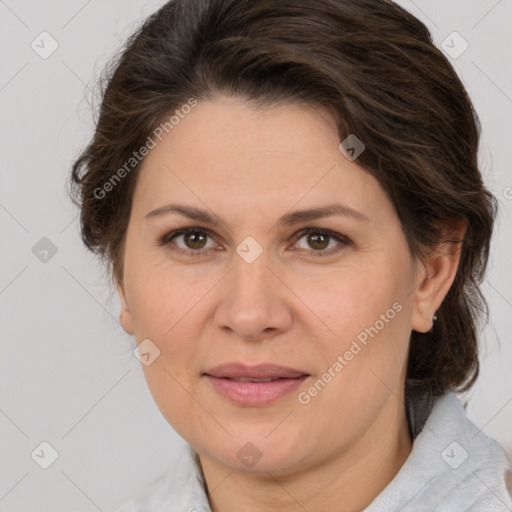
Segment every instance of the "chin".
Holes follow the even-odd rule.
[[[237,430],[237,434],[230,439],[226,434],[222,442],[214,443],[210,446],[204,446],[202,452],[234,471],[268,476],[269,473],[274,476],[284,475],[299,470],[307,458],[304,452],[307,448],[303,441],[298,441],[299,436],[291,435],[290,430],[280,432],[265,428],[263,433],[261,426],[257,429],[253,428],[248,428],[244,431],[241,426]]]

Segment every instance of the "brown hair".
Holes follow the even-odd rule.
[[[479,122],[463,85],[446,57],[434,46],[429,31],[419,20],[389,0],[171,0],[146,20],[107,69],[100,83],[102,99],[94,138],[72,166],[72,195],[81,210],[81,236],[86,246],[107,261],[118,283],[122,283],[124,241],[140,162],[126,172],[126,163],[161,122],[191,98],[208,99],[219,93],[271,106],[281,101],[304,103],[328,107],[338,119],[340,142],[353,132],[367,147],[356,161],[379,181],[397,210],[412,255],[420,257],[442,241],[441,223],[449,218],[465,218],[469,225],[461,249],[461,259],[455,280],[440,308],[432,331],[421,333],[412,331],[407,374],[406,396],[420,390],[432,399],[450,390],[466,390],[475,382],[479,369],[477,339],[478,321],[488,308],[479,287],[486,268],[497,202],[484,186],[477,162]],[[107,192],[103,185],[125,164],[125,173]]]

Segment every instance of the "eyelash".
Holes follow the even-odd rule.
[[[350,245],[351,241],[346,237],[337,233],[328,230],[316,228],[304,228],[294,235],[294,244],[298,242],[303,236],[311,234],[324,235],[340,243],[342,247],[319,250],[313,250],[307,251],[314,257],[325,257],[340,252],[346,246]],[[159,246],[167,246],[173,251],[195,257],[203,256],[205,252],[213,248],[203,249],[184,249],[176,246],[171,248],[172,240],[178,236],[194,233],[206,234],[209,238],[214,238],[209,230],[195,227],[191,227],[173,231],[165,235],[159,242]]]

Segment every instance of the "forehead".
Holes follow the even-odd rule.
[[[251,210],[263,211],[271,205],[278,206],[278,210],[289,209],[299,203],[303,207],[343,201],[349,207],[362,210],[368,215],[390,207],[383,191],[375,178],[362,168],[342,155],[338,148],[340,142],[335,121],[327,110],[291,104],[259,109],[232,99],[221,98],[214,101],[201,101],[157,142],[144,161],[134,199],[134,207],[146,212],[177,198],[185,198],[196,204],[200,203],[225,211],[232,209],[234,213]]]

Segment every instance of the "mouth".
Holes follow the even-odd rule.
[[[217,377],[220,378],[237,382],[270,382],[278,380],[282,380],[286,378],[283,377],[269,378],[263,378],[259,379],[250,377],[239,377],[235,378],[225,377]]]
[[[239,363],[229,363],[209,370],[203,374],[212,385],[214,390],[221,396],[238,405],[247,406],[263,406],[274,402],[295,390],[311,375],[301,370],[268,363],[255,366],[250,366]]]
[[[305,371],[290,367],[269,363],[264,363],[256,365],[247,365],[243,363],[234,362],[220,365],[208,370],[205,374],[213,377],[244,381],[250,380],[255,381],[267,381],[281,379],[288,379],[301,377],[305,375],[310,375]]]

